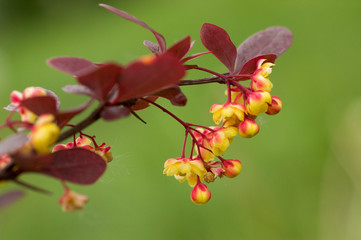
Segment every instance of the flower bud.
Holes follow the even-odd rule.
[[[247,98],[247,104],[246,108],[248,113],[254,116],[257,116],[267,111],[268,109],[268,104],[271,104],[272,101],[270,93],[265,91],[256,91],[251,93],[250,93]]]
[[[266,114],[273,115],[277,114],[282,108],[282,102],[280,98],[276,96],[272,96],[272,102],[269,106],[267,111]]]
[[[240,123],[238,129],[239,127],[239,132],[240,136],[244,137],[245,138],[250,138],[254,136],[258,133],[260,129],[258,124],[256,123],[254,119],[248,118],[245,119],[245,120]]]
[[[244,117],[244,113],[245,109],[243,105],[239,104],[230,103],[226,103],[222,105],[218,104],[213,104],[210,109],[210,112],[213,113],[213,120],[217,125],[221,122],[225,123],[224,126],[231,126],[235,125],[239,123],[239,121],[243,121]]]
[[[59,199],[59,203],[62,207],[63,211],[72,211],[72,212],[76,210],[82,209],[88,201],[88,197],[85,195],[80,194],[72,191],[71,190],[67,190],[65,194]]]
[[[241,162],[239,160],[233,159],[229,159],[231,160],[224,160],[222,161],[223,169],[225,170],[224,175],[230,178],[234,178],[235,177],[240,173],[242,166]]]
[[[43,154],[44,153],[49,153],[50,151],[50,146],[54,144],[58,138],[60,134],[60,130],[58,126],[54,123],[52,121],[54,120],[54,116],[50,114],[44,114],[40,116],[39,117],[31,133],[30,137],[33,148],[39,153]]]
[[[194,187],[191,193],[191,200],[196,204],[201,205],[206,203],[210,200],[211,196],[211,192],[208,189],[206,185],[200,182],[198,182]]]
[[[46,124],[45,124],[40,127],[34,129],[31,136],[32,142],[32,144],[35,150],[39,153],[49,153],[50,151],[49,147],[55,143],[58,138],[60,133],[60,129],[59,128],[56,124],[52,123],[48,123]]]

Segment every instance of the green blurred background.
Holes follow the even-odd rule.
[[[193,0],[171,1],[118,0],[103,2],[126,11],[145,21],[165,36],[169,45],[189,34],[196,43],[192,53],[204,51],[199,38],[200,27],[206,21],[226,28],[236,46],[251,34],[273,25],[284,25],[294,32],[294,42],[290,50],[277,60],[271,79],[274,84],[272,94],[281,97],[284,105],[281,114],[272,117],[267,115],[260,118],[261,132],[257,137],[248,140],[237,137],[224,157],[241,159],[244,167],[241,175],[234,179],[221,179],[209,185],[212,195],[211,201],[203,206],[198,206],[189,201],[190,187],[162,174],[165,159],[179,157],[184,134],[182,127],[158,109],[150,108],[139,113],[149,124],[145,125],[133,117],[110,123],[98,122],[88,129],[87,133],[97,135],[97,139],[113,146],[114,159],[99,182],[91,186],[72,186],[75,191],[89,195],[90,201],[83,211],[64,214],[56,203],[63,191],[58,181],[38,175],[26,175],[22,179],[53,191],[51,197],[28,191],[25,198],[0,213],[0,240],[45,239],[89,240],[98,239],[181,239],[308,240],[313,239],[328,240],[361,239],[361,140],[360,17],[361,5],[358,0],[337,1],[333,0],[215,1],[197,1]],[[47,67],[44,60],[57,56],[73,56],[82,57],[98,62],[113,60],[125,64],[149,52],[142,44],[144,39],[155,40],[148,31],[97,6],[98,1],[92,0],[70,1],[22,0],[0,0],[0,99],[3,107],[9,103],[9,94],[13,89],[22,90],[28,86],[41,86],[57,93],[64,109],[85,102],[85,97],[71,96],[61,91],[61,86],[74,83],[74,79]],[[224,103],[224,86],[213,84],[205,86],[183,87],[189,101],[186,108],[174,107],[165,101],[159,101],[184,120],[205,125],[212,125],[209,108],[213,103]],[[225,67],[212,56],[205,56],[193,62],[218,72],[225,72]],[[0,188],[0,193],[21,187],[10,183]],[[208,75],[191,72],[186,79],[202,77]],[[0,111],[1,119],[5,119],[7,112]]]

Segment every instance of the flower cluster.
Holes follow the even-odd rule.
[[[84,185],[93,184],[100,178],[113,158],[110,147],[104,143],[98,144],[95,140],[96,136],[84,134],[84,129],[98,120],[111,121],[132,115],[137,119],[144,121],[136,112],[151,106],[157,107],[180,123],[185,128],[185,138],[180,157],[168,159],[164,164],[164,174],[172,176],[181,183],[187,181],[192,190],[189,198],[196,204],[205,204],[211,199],[211,193],[206,185],[222,177],[235,178],[240,172],[243,164],[237,159],[228,159],[222,158],[238,133],[245,138],[251,138],[259,132],[259,126],[256,122],[257,117],[263,113],[271,115],[277,114],[283,106],[280,98],[270,95],[273,85],[269,78],[276,58],[288,49],[292,41],[292,35],[289,30],[283,27],[271,27],[253,35],[236,49],[225,30],[213,24],[205,23],[201,29],[201,42],[208,51],[187,56],[194,43],[189,35],[167,48],[165,38],[141,20],[125,12],[104,4],[99,5],[104,8],[127,20],[131,21],[151,31],[157,42],[144,41],[144,45],[152,52],[152,56],[145,56],[127,64],[109,63],[95,63],[86,59],[75,57],[59,57],[48,60],[50,67],[72,76],[77,84],[64,86],[63,90],[68,93],[85,95],[89,98],[86,103],[70,109],[60,110],[60,99],[52,91],[39,87],[28,87],[23,92],[13,91],[10,95],[10,104],[4,108],[10,112],[4,124],[0,125],[0,129],[7,128],[15,133],[0,141],[0,182],[11,181],[39,192],[48,193],[48,191],[21,181],[19,177],[24,173],[35,172],[54,177],[60,181],[65,191],[59,202],[64,211],[74,211],[83,208],[88,201],[88,197],[73,191],[67,186],[67,182]],[[156,102],[158,98],[167,98],[173,106],[185,106],[188,100],[181,90],[181,86],[209,83],[213,82],[225,84],[227,99],[225,103],[212,105],[210,111],[213,115],[213,121],[217,126],[205,126],[184,121]],[[217,57],[230,71],[224,75],[194,64],[190,65],[186,62],[210,53]],[[189,70],[201,71],[214,75],[209,78],[190,80],[181,80]],[[88,116],[73,125],[74,117],[90,108],[94,102],[98,104]],[[240,81],[251,80],[248,87],[243,86]],[[191,141],[191,151],[186,155],[186,146]],[[62,143],[69,138],[73,138],[70,142]],[[18,114],[19,120],[11,119]]]
[[[273,63],[267,62],[267,59],[258,59],[256,71],[250,75],[251,81],[250,88],[245,87],[239,83],[235,84],[236,88],[231,88],[226,91],[226,94],[230,96],[227,100],[225,104],[215,104],[211,106],[210,111],[213,115],[213,119],[216,124],[222,124],[223,127],[237,127],[241,136],[245,138],[250,138],[258,134],[260,129],[255,120],[260,114],[265,113],[271,115],[277,114],[282,109],[282,103],[279,97],[275,96],[271,96],[270,92],[273,86],[272,82],[268,78],[272,71]]]

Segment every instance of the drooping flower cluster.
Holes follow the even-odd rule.
[[[270,95],[273,85],[269,78],[276,58],[288,49],[292,41],[292,35],[289,30],[283,27],[272,27],[255,34],[249,38],[236,49],[225,30],[215,25],[207,23],[201,27],[201,41],[209,51],[186,56],[194,44],[188,35],[168,48],[164,37],[142,21],[127,13],[107,5],[99,5],[127,20],[131,21],[147,29],[153,33],[157,43],[145,40],[144,45],[155,55],[142,57],[126,65],[115,63],[96,63],[82,58],[72,57],[59,57],[48,60],[48,65],[75,78],[77,85],[66,85],[63,89],[67,93],[84,95],[90,98],[85,104],[71,109],[60,111],[60,100],[52,91],[38,87],[30,87],[21,92],[13,91],[10,96],[11,104],[4,108],[11,112],[0,129],[8,128],[15,133],[0,142],[0,182],[11,180],[39,192],[47,191],[23,182],[18,177],[24,173],[31,172],[41,173],[59,179],[66,191],[59,201],[64,211],[74,211],[83,208],[88,201],[88,197],[70,190],[66,182],[86,185],[96,182],[106,170],[107,163],[112,162],[111,146],[107,146],[104,142],[98,145],[94,136],[87,135],[82,131],[100,118],[106,121],[116,120],[131,115],[144,122],[136,112],[153,105],[178,121],[185,129],[185,138],[180,157],[168,159],[164,164],[164,174],[175,177],[179,182],[187,182],[193,188],[190,195],[191,200],[197,204],[205,204],[210,200],[211,194],[205,183],[210,183],[221,177],[235,178],[241,172],[242,164],[238,159],[226,159],[222,157],[238,134],[245,138],[251,138],[259,132],[259,126],[256,122],[257,117],[263,113],[271,115],[277,114],[283,106],[280,98]],[[187,99],[180,89],[181,86],[208,83],[213,82],[224,83],[227,87],[226,91],[227,99],[225,103],[212,105],[210,111],[217,126],[206,126],[185,122],[160,105],[155,101],[160,97],[168,99],[175,106],[186,106]],[[210,53],[214,54],[230,71],[226,74],[220,74],[196,65],[187,65],[188,61]],[[188,70],[199,70],[215,75],[209,79],[182,80]],[[76,124],[70,124],[74,117],[90,107],[94,101],[99,104],[91,114]],[[191,149],[189,155],[185,154],[186,144],[191,138]],[[243,86],[240,81],[251,80],[248,88]],[[60,143],[71,136],[73,141],[64,144]],[[17,112],[21,120],[11,120]],[[271,40],[275,44],[268,44]]]
[[[268,79],[274,65],[275,55],[261,55],[242,63],[242,57],[238,54],[243,52],[236,49],[225,30],[218,27],[212,24],[204,24],[201,31],[201,36],[202,42],[206,48],[218,58],[229,70],[230,74],[224,75],[194,65],[193,68],[210,73],[222,80],[228,85],[226,91],[227,99],[224,104],[215,104],[211,106],[210,111],[213,115],[213,119],[214,123],[221,126],[213,127],[208,127],[181,122],[186,129],[186,133],[191,135],[193,142],[191,155],[194,147],[199,155],[188,158],[183,158],[185,145],[183,147],[182,156],[179,161],[184,161],[186,159],[187,164],[175,165],[176,163],[170,159],[166,161],[164,173],[177,179],[179,178],[179,173],[186,173],[192,175],[192,187],[191,198],[194,203],[201,204],[208,202],[211,196],[210,192],[205,184],[201,183],[203,180],[208,183],[215,181],[215,179],[225,176],[232,178],[237,176],[241,172],[242,165],[240,161],[236,159],[231,159],[227,160],[221,157],[226,151],[232,142],[234,137],[239,133],[243,138],[250,138],[255,136],[261,130],[255,120],[260,114],[265,113],[272,115],[276,114],[282,109],[282,103],[279,97],[271,96],[270,92],[273,87],[273,83]],[[193,162],[197,162],[197,170],[202,164],[205,171],[196,171],[191,167]],[[249,88],[244,86],[238,81],[251,79]],[[177,167],[177,172],[169,170]],[[197,175],[197,184],[195,185],[195,175]],[[191,126],[197,126],[201,128],[195,129]],[[220,161],[215,160],[216,156]]]

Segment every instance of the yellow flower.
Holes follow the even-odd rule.
[[[223,121],[225,127],[226,126],[232,126],[237,125],[241,120],[242,122],[244,118],[244,114],[245,110],[244,105],[231,103],[225,103],[224,105],[216,104],[212,105],[210,112],[213,113],[213,119],[216,124],[218,124]]]
[[[221,127],[217,127],[213,129],[217,130],[213,133],[213,136],[210,141],[211,148],[213,152],[216,156],[223,154],[227,149],[233,140],[233,137],[237,135],[237,131],[238,132],[236,127],[226,127],[228,128]]]
[[[202,180],[207,172],[201,160],[193,160],[189,158],[178,158],[176,159],[169,159],[165,162],[163,174],[167,174],[167,176],[174,176],[179,182],[183,182],[187,180],[189,185],[192,187],[196,185],[197,181],[197,175]]]
[[[251,115],[256,116],[260,115],[262,113],[266,112],[268,109],[268,104],[271,104],[272,102],[271,96],[269,92],[263,91],[257,91],[250,93],[247,98],[247,103],[246,108],[247,112]]]
[[[210,129],[198,129],[195,131],[193,133],[196,139],[199,144],[208,149],[200,148],[200,154],[203,160],[207,162],[213,160],[215,155],[217,156],[223,154],[227,149],[233,140],[233,137],[236,136],[238,131],[236,127],[210,127]],[[208,151],[207,149],[211,150],[212,152]],[[198,153],[198,148],[196,148],[196,149]]]
[[[245,138],[250,138],[254,136],[258,133],[260,129],[258,124],[256,123],[254,119],[248,118],[247,118],[242,122],[240,123],[238,128],[239,130],[240,136],[244,137]]]
[[[265,91],[270,92],[273,87],[273,83],[269,80],[268,76],[271,74],[273,65],[275,64],[269,62],[263,63],[267,60],[265,59],[260,59],[257,64],[257,70],[252,74],[251,89],[254,91],[261,90]]]
[[[38,153],[42,154],[49,153],[50,151],[50,146],[54,144],[58,138],[60,134],[60,129],[54,122],[53,124],[54,118],[54,116],[50,114],[44,114],[38,117],[38,119],[34,126],[30,135],[30,139],[33,147]]]

